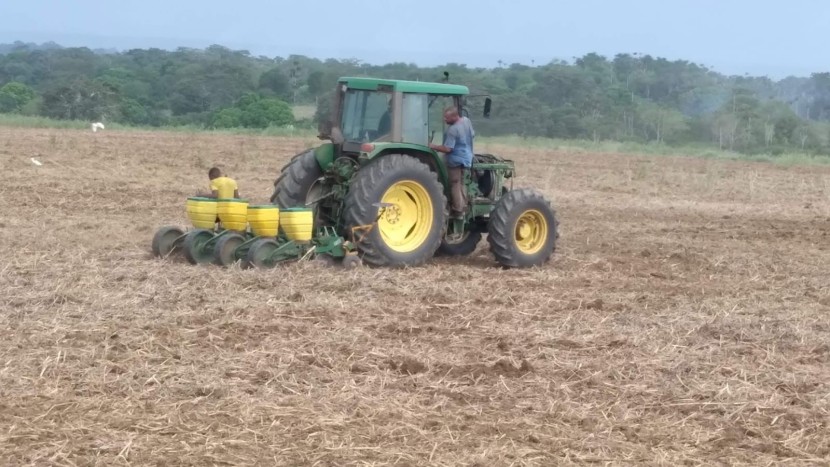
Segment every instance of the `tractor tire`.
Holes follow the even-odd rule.
[[[352,227],[374,225],[357,246],[365,263],[370,266],[400,267],[421,265],[433,257],[444,235],[446,218],[448,211],[444,190],[435,173],[431,172],[428,166],[409,156],[393,154],[383,156],[359,170],[352,180],[345,202],[344,225],[348,236]],[[389,203],[394,205],[385,209],[382,216],[378,218],[381,209],[377,203]]]
[[[518,189],[509,192],[502,197],[491,212],[488,227],[488,241],[491,251],[499,263],[506,267],[515,268],[524,268],[542,265],[548,261],[555,250],[558,234],[557,230],[558,224],[554,210],[544,196],[532,189]]]
[[[314,149],[295,155],[287,165],[283,167],[280,175],[274,182],[274,191],[271,197],[271,203],[275,204],[281,208],[303,207],[307,202],[315,200],[316,196],[310,196],[310,191],[314,185],[315,181],[321,177],[323,173],[316,159]]]
[[[466,232],[465,234],[460,240],[451,242],[444,238],[438,250],[438,253],[444,256],[467,256],[473,253],[476,249],[482,237],[482,232],[476,229]]]

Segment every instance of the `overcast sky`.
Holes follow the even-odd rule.
[[[553,59],[569,59],[593,51],[610,57],[621,52],[637,52],[703,64],[727,74],[751,74],[782,78],[788,75],[806,76],[815,71],[830,71],[830,1],[824,0],[718,0],[455,0],[247,0],[227,1],[203,0],[94,0],[0,0],[0,43],[17,40],[41,42],[52,40],[64,46],[88,46],[92,48],[203,47],[214,43],[269,56],[301,54],[322,58],[355,58],[372,63],[399,61],[430,65],[458,62],[473,66],[495,66],[498,61],[543,64]]]

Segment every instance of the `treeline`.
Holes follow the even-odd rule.
[[[302,56],[264,57],[215,45],[204,49],[136,49],[121,53],[83,48],[16,43],[0,46],[0,112],[36,115],[62,119],[98,120],[150,126],[197,125],[209,128],[299,125],[311,127],[326,114],[330,92],[338,75],[363,75],[438,82],[447,70],[452,82],[468,85],[474,94],[489,93],[494,102],[491,120],[478,119],[481,100],[470,98],[471,115],[480,134],[492,135],[515,134],[526,136],[706,145],[743,152],[775,154],[790,151],[830,154],[830,73],[816,73],[808,77],[792,77],[777,81],[764,77],[726,76],[694,63],[635,54],[620,54],[609,58],[590,53],[570,63],[558,60],[545,64],[499,64],[492,68],[472,68],[457,63],[431,69],[401,62],[377,66],[354,60],[320,60]],[[314,118],[296,119],[291,106],[317,106]]]

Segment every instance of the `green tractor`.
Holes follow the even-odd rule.
[[[276,180],[271,202],[282,208],[303,206],[313,208],[315,228],[332,228],[355,244],[364,262],[372,266],[400,267],[421,265],[438,253],[456,256],[468,255],[474,251],[485,233],[496,260],[506,267],[528,267],[544,264],[553,253],[558,236],[555,212],[543,195],[531,189],[510,189],[515,171],[514,162],[489,154],[476,154],[471,169],[464,171],[467,208],[462,218],[449,218],[451,190],[445,158],[428,147],[438,131],[442,136],[447,128],[442,116],[446,107],[454,106],[467,116],[466,100],[470,96],[468,88],[457,84],[347,77],[337,81],[330,118],[320,126],[319,138],[328,142],[293,157]],[[484,117],[489,118],[491,99],[487,97],[483,106]]]

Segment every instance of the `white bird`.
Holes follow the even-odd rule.
[[[98,129],[102,129],[101,130],[105,129],[105,126],[100,122],[94,122],[96,123],[92,123],[91,128],[93,132],[97,132]]]
[[[30,159],[33,164],[38,166],[42,166],[42,163],[34,158],[30,158]]]

